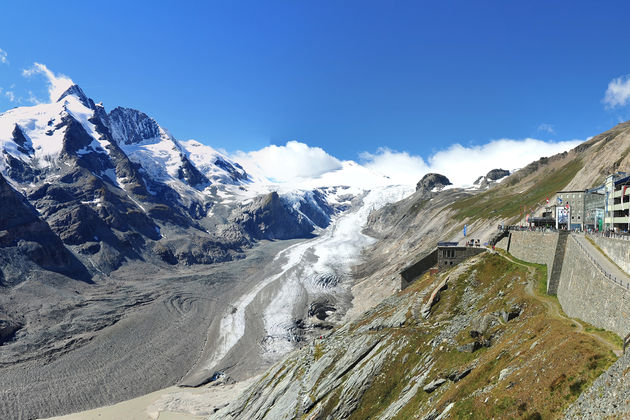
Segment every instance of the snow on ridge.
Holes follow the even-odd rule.
[[[268,178],[254,162],[239,162],[238,156],[227,154],[195,140],[178,140],[146,114],[132,109],[120,108],[116,114],[115,121],[109,121],[113,139],[132,161],[141,165],[147,176],[158,182],[172,186],[181,194],[191,198],[214,193],[224,201],[241,201],[274,191],[284,196],[296,191],[303,199],[305,192],[316,190],[324,191],[327,201],[333,205],[345,203],[348,196],[356,196],[377,187],[394,184],[389,178],[353,161],[340,161],[340,167],[310,178],[294,178],[280,183]],[[13,156],[29,164],[46,166],[61,153],[66,127],[54,129],[68,115],[78,121],[93,139],[90,145],[78,151],[79,155],[94,152],[108,154],[109,141],[97,131],[95,125],[90,122],[96,112],[76,92],[82,93],[78,87],[74,91],[62,96],[58,102],[15,108],[0,114],[0,148]],[[216,188],[211,191],[195,188],[179,178],[186,159],[212,182]],[[20,126],[26,137],[31,140],[34,151],[30,156],[19,150],[12,136],[16,123]],[[114,175],[107,175],[116,185],[123,185]],[[6,164],[0,158],[0,171]]]
[[[31,162],[35,158],[42,167],[49,164],[46,156],[57,157],[62,150],[65,127],[55,131],[55,127],[67,113],[62,104],[56,103],[41,104],[30,107],[18,107],[0,114],[0,147],[15,157],[26,162]],[[17,150],[17,146],[13,140],[13,132],[16,124],[20,126],[25,135],[31,140],[34,151],[33,156],[25,155]]]
[[[236,162],[225,154],[218,151],[212,147],[201,143],[193,139],[183,141],[178,141],[188,159],[192,162],[199,171],[212,181],[218,181],[222,183],[235,184],[241,184],[234,181],[228,172],[224,168],[217,166],[217,160],[220,160],[233,167],[237,170],[241,169],[242,172],[246,172],[241,165]],[[250,182],[253,181],[250,175]]]

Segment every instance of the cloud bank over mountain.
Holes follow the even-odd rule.
[[[330,155],[321,148],[308,146],[304,143],[296,141],[289,141],[283,146],[271,145],[255,151],[245,152],[238,152],[233,155],[234,159],[244,163],[248,167],[254,166],[257,171],[269,179],[276,182],[288,182],[300,178],[314,178],[329,172],[338,170],[342,168],[341,161]]]
[[[411,154],[405,151],[397,151],[384,147],[373,153],[365,151],[359,155],[360,165],[373,175],[375,180],[386,178],[391,184],[414,185],[427,173],[434,172],[444,174],[457,186],[470,186],[477,177],[497,168],[512,170],[520,168],[544,156],[549,156],[569,150],[580,144],[584,140],[546,141],[530,138],[523,139],[503,139],[493,140],[483,145],[467,146],[455,144],[430,156],[426,160],[420,156]],[[348,165],[350,161],[343,162],[317,147],[311,147],[304,143],[290,140],[285,146],[269,146],[257,151],[236,153],[232,158],[244,163],[246,167],[256,167],[260,175],[278,183],[291,183],[299,179],[310,178],[328,178],[335,173],[340,181],[352,185],[356,183],[364,184],[367,179],[349,175],[344,178],[344,173],[349,166],[354,168],[353,175],[356,174],[356,164]]]

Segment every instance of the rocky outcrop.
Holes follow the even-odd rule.
[[[434,173],[428,173],[417,183],[416,187],[416,191],[421,191],[427,193],[436,190],[440,190],[447,186],[452,184],[449,179],[445,176],[440,174]]]
[[[493,169],[486,174],[486,178],[489,180],[496,181],[500,179],[510,175],[510,171],[502,169]]]
[[[325,227],[327,220],[321,220],[321,214],[308,202],[303,202],[298,205],[299,212],[294,208],[290,206],[275,192],[254,199],[252,203],[244,206],[232,215],[230,221],[238,225],[254,239],[265,239],[272,240],[305,237],[311,234],[315,227],[313,221],[303,213],[306,212]]]
[[[85,268],[66,248],[60,239],[38,215],[36,210],[29,204],[27,200],[11,187],[4,177],[0,174],[0,201],[2,205],[2,211],[0,211],[0,253],[5,257],[0,259],[0,271],[5,271],[2,282],[6,285],[15,283],[21,280],[27,271],[31,271],[33,267],[29,266],[29,261],[42,268],[63,273],[82,280],[88,280],[90,276]],[[9,265],[9,270],[2,265]],[[22,270],[15,270],[21,266]]]
[[[510,171],[502,169],[494,169],[490,171],[484,176],[481,176],[473,183],[477,188],[482,189],[486,189],[500,180],[510,175]]]

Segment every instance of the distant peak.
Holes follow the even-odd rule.
[[[62,94],[57,101],[58,102],[62,101],[65,98],[69,96],[73,96],[77,97],[84,106],[91,108],[90,101],[82,90],[77,84],[73,84]]]

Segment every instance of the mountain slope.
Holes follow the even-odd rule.
[[[0,200],[2,207],[0,214],[0,247],[2,251],[0,255],[0,286],[8,286],[16,283],[24,276],[35,269],[41,268],[65,274],[76,279],[88,281],[90,276],[85,268],[63,244],[61,240],[39,216],[36,210],[29,205],[26,199],[13,189],[0,174]]]
[[[302,419],[374,418],[385,419],[418,419],[453,418],[554,418],[614,361],[609,348],[591,336],[574,332],[570,320],[556,318],[544,299],[533,291],[539,281],[544,281],[545,271],[514,264],[497,255],[483,255],[437,276],[427,274],[408,289],[389,298],[357,319],[312,342],[270,369],[231,404],[209,418],[214,419]],[[426,319],[422,313],[430,294],[446,279],[447,283]]]

